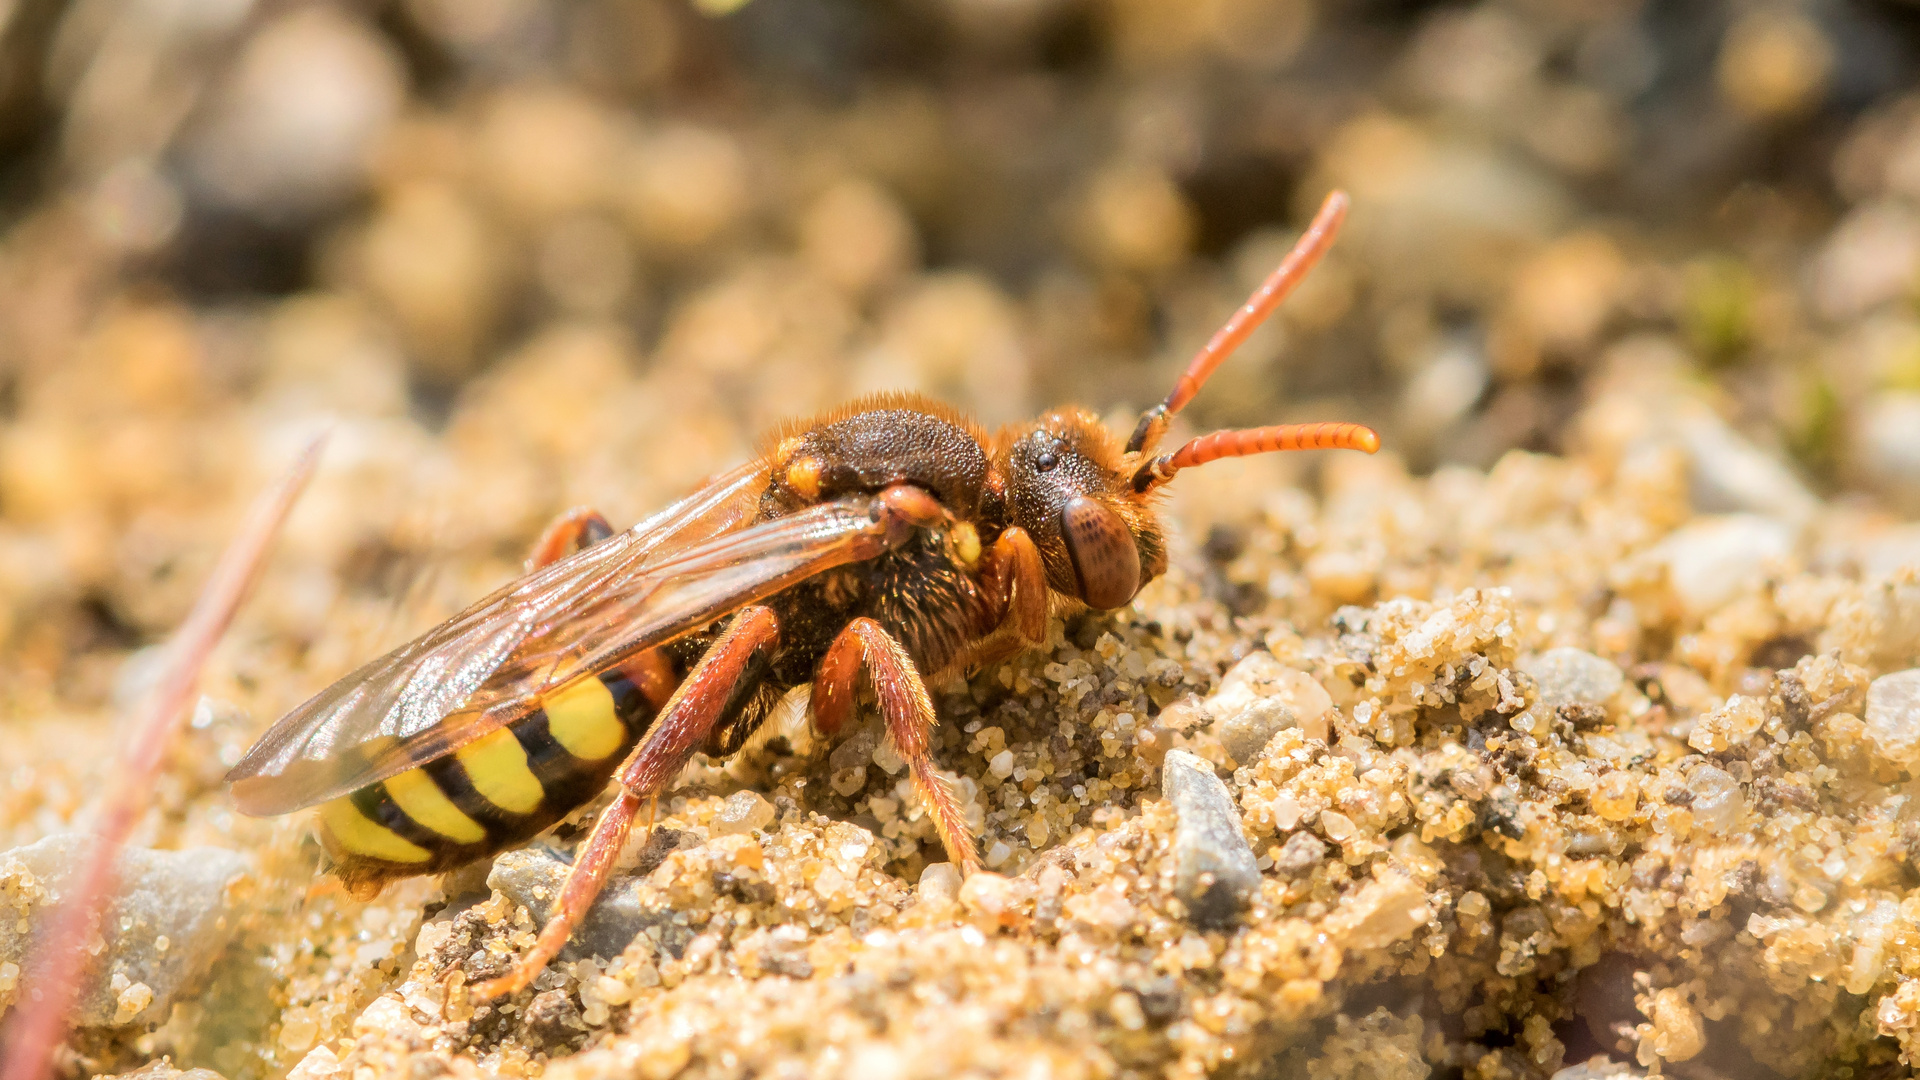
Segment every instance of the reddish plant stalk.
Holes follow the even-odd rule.
[[[242,526],[203,587],[190,614],[167,647],[168,657],[162,678],[135,715],[129,742],[106,789],[95,827],[96,838],[78,872],[73,875],[28,971],[39,973],[31,990],[23,994],[0,1045],[0,1080],[45,1080],[90,956],[84,948],[114,887],[116,858],[147,805],[154,781],[182,719],[194,701],[202,669],[253,584],[266,554],[316,466],[325,437],[313,439],[279,481],[256,500]]]

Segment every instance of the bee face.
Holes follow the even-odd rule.
[[[1115,439],[1093,415],[1081,410],[1056,410],[1006,437],[998,465],[1006,483],[1011,520],[1036,541],[1051,588],[1103,611],[1126,605],[1144,583],[1164,570],[1165,560],[1159,525],[1143,500],[1132,492],[1123,452]]]

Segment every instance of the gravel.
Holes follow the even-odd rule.
[[[1225,784],[1218,779],[1209,763],[1185,750],[1169,751],[1160,782],[1163,790],[1179,816],[1174,838],[1175,868],[1175,893],[1186,903],[1191,919],[1199,926],[1214,928],[1232,925],[1259,887],[1260,877],[1255,858],[1241,829],[1238,810]]]

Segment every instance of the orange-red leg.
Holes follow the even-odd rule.
[[[984,584],[990,596],[999,607],[1001,625],[1006,625],[1011,614],[1011,625],[1026,645],[1039,645],[1045,643],[1049,601],[1044,566],[1034,541],[1024,529],[1017,526],[1006,529],[987,551]]]
[[[854,620],[837,636],[817,671],[811,701],[816,723],[823,732],[837,731],[850,713],[861,673],[868,675],[895,750],[908,765],[911,779],[933,819],[949,856],[965,874],[981,868],[976,846],[950,785],[935,772],[928,740],[937,719],[928,692],[905,649],[874,621],[863,617]]]
[[[475,986],[473,993],[484,1000],[511,994],[529,984],[565,946],[574,928],[587,913],[603,887],[642,803],[652,801],[702,744],[726,712],[742,675],[755,655],[776,645],[779,622],[769,608],[745,608],[684,680],[646,736],[615,775],[623,789],[618,799],[603,812],[570,872],[552,914],[530,950],[508,974]]]
[[[540,569],[556,561],[608,538],[613,535],[614,530],[603,516],[589,507],[576,507],[559,516],[545,529],[526,560],[525,568],[529,572]]]
[[[1004,531],[983,557],[979,580],[990,604],[992,632],[972,647],[965,657],[967,667],[976,670],[1044,644],[1049,606],[1049,593],[1043,565],[1035,543],[1023,528],[1013,527]]]
[[[625,789],[603,812],[569,872],[551,918],[539,934],[532,949],[505,975],[476,985],[471,993],[483,1000],[509,995],[529,984],[565,946],[574,927],[590,908],[607,880],[642,800]]]
[[[724,635],[712,646],[677,689],[666,710],[615,776],[629,790],[647,797],[657,793],[681,771],[694,752],[700,748],[726,712],[744,672],[757,654],[776,646],[779,634],[778,619],[770,608],[755,606],[740,611]]]

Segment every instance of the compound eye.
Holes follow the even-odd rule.
[[[1075,575],[1081,599],[1095,610],[1111,610],[1125,605],[1139,589],[1141,569],[1137,545],[1129,528],[1119,514],[1089,497],[1077,496],[1068,503],[1061,515],[1061,532]]]

